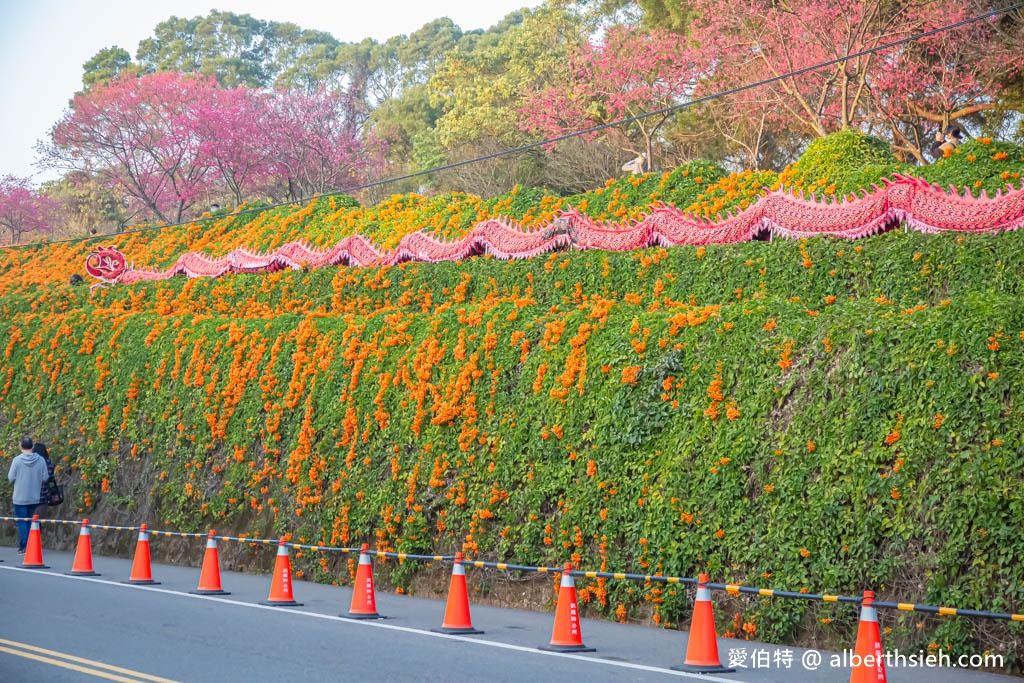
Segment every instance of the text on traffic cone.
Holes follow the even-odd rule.
[[[565,563],[562,573],[551,641],[548,645],[542,645],[539,649],[561,652],[587,652],[596,651],[595,648],[586,647],[583,643],[578,609],[577,596],[574,582],[571,572],[573,566],[569,563]]]
[[[88,519],[83,519],[72,569],[67,574],[77,576],[99,576],[93,569],[91,546],[91,538],[88,523]]]
[[[40,524],[38,515],[33,515],[26,550],[21,566],[28,568],[40,568],[44,569],[49,568],[43,561],[42,550]]]
[[[197,589],[191,592],[195,594],[210,595],[226,595],[231,594],[221,589],[218,548],[214,530],[211,529],[208,536],[201,573]]]
[[[455,557],[444,619],[441,627],[432,630],[438,632],[450,634],[480,634],[484,632],[474,628],[471,619],[465,572],[463,565],[463,556],[460,551]]]
[[[850,679],[851,683],[883,683],[887,680],[876,609],[873,605],[875,594],[871,591],[865,591],[862,603],[857,638],[854,655],[854,664]]]

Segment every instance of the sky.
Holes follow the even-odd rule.
[[[32,179],[33,184],[56,178],[56,174],[36,168],[35,142],[44,139],[81,86],[82,65],[103,48],[118,45],[134,56],[140,41],[151,36],[156,25],[172,16],[185,17],[205,16],[213,9],[251,15],[258,19],[294,23],[303,28],[325,31],[344,43],[371,37],[380,41],[395,35],[409,34],[435,18],[447,16],[464,30],[491,27],[512,10],[541,4],[531,0],[374,0],[370,2],[346,0],[155,0],[0,0],[0,80],[7,89],[0,101],[0,176],[11,174]]]

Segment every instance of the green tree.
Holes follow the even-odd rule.
[[[94,85],[109,82],[125,71],[139,68],[132,63],[130,53],[122,48],[115,46],[102,49],[83,65],[83,84],[86,89]]]
[[[86,173],[76,171],[65,174],[61,179],[44,184],[42,191],[55,202],[58,219],[54,221],[54,238],[60,238],[89,235],[93,229],[100,234],[121,232],[134,215],[127,212],[124,204],[111,189],[106,187],[96,178]]]
[[[152,36],[140,42],[136,56],[137,61],[146,72],[169,71],[197,72],[215,77],[223,87],[233,87],[243,84],[253,87],[267,88],[279,85],[312,87],[330,79],[336,71],[339,42],[329,34],[300,28],[294,24],[263,21],[248,15],[213,10],[208,16],[188,19],[173,17],[157,25]]]
[[[508,15],[502,23],[472,42],[470,50],[462,43],[449,53],[430,81],[431,102],[442,107],[444,113],[437,123],[439,140],[450,148],[465,144],[485,136],[496,138],[505,144],[524,140],[517,111],[526,96],[564,76],[570,51],[585,39],[584,25],[580,16],[556,2],[549,2],[534,10],[526,9]]]
[[[314,89],[324,84],[337,83],[340,76],[338,60],[342,44],[328,33],[303,28],[291,23],[279,23],[269,22],[266,34],[272,51],[268,72],[274,74],[274,87]]]
[[[188,19],[173,17],[157,25],[153,36],[140,42],[136,56],[147,72],[166,71],[196,72],[215,76],[222,86],[233,87],[245,83],[251,86],[264,87],[272,83],[267,67],[268,57],[267,24],[248,15],[238,15],[228,12],[212,11],[209,16]]]
[[[592,20],[634,25],[638,24],[645,29],[661,28],[680,33],[686,33],[692,15],[687,2],[679,0],[580,0],[576,3]]]

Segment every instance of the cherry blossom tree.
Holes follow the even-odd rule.
[[[714,88],[720,90],[778,77],[783,78],[733,99],[735,105],[751,113],[768,112],[770,124],[781,127],[795,127],[816,136],[859,125],[865,120],[865,107],[870,98],[870,79],[881,68],[882,58],[875,54],[860,55],[822,69],[787,75],[830,60],[849,57],[860,52],[913,34],[916,24],[913,18],[924,0],[885,4],[872,0],[739,0],[724,11],[719,0],[693,0],[694,34],[700,37],[701,52],[715,64]]]
[[[360,138],[361,118],[358,105],[345,93],[321,88],[313,91],[291,90],[278,90],[268,101],[269,105],[264,122],[267,131],[272,160],[271,167],[277,181],[287,187],[287,196],[292,199],[326,192],[353,184],[362,177],[367,164]]]
[[[720,0],[691,0],[693,34],[699,38],[701,52],[714,64],[714,77],[702,83],[700,95],[770,79],[775,82],[731,95],[717,113],[735,130],[758,130],[766,123],[772,130],[819,137],[849,127],[888,133],[895,150],[924,161],[921,150],[930,142],[921,135],[926,128],[944,128],[952,121],[995,107],[1000,83],[1019,72],[1019,51],[1007,40],[996,40],[995,20],[971,24],[866,54],[860,53],[967,19],[980,10],[972,0],[904,0],[895,3],[870,0],[738,0],[723,12]],[[810,68],[834,60],[842,60],[817,70]]]
[[[106,184],[147,209],[154,218],[165,222],[179,222],[200,195],[210,174],[211,164],[203,152],[197,122],[218,91],[214,77],[184,75],[173,72],[161,72],[140,77],[128,74],[75,96],[71,108],[51,131],[52,143],[43,147],[44,164],[53,168],[94,173]]]
[[[616,27],[609,30],[599,44],[589,43],[571,53],[564,79],[528,98],[520,111],[526,129],[546,135],[554,135],[634,116],[675,105],[690,95],[710,62],[690,47],[683,36],[660,30],[645,32],[627,27]],[[625,142],[621,147],[637,154],[645,154],[649,164],[653,161],[655,144],[659,131],[672,114],[664,113],[617,126],[618,133]]]
[[[240,205],[253,190],[263,187],[272,181],[274,152],[271,131],[268,124],[273,106],[270,95],[258,90],[241,87],[233,89],[216,91],[202,101],[197,110],[196,131],[199,141],[199,154],[210,167],[218,184],[222,184],[233,197],[235,205]]]
[[[871,83],[873,115],[890,133],[895,150],[926,164],[924,152],[932,143],[931,131],[945,131],[954,122],[997,108],[1002,83],[1011,82],[1021,75],[1020,49],[999,35],[998,19],[992,18],[938,33],[900,47],[885,56],[880,70]],[[930,3],[920,13],[918,30],[923,32],[957,23],[970,18],[978,8],[967,1],[947,1]]]
[[[139,77],[130,73],[77,95],[70,110],[53,128],[51,143],[42,147],[45,166],[91,174],[147,215],[164,222],[180,222],[200,198],[227,191],[238,205],[258,189],[295,199],[347,186],[362,178],[371,159],[381,156],[366,150],[380,146],[364,144],[361,126],[365,118],[358,103],[345,92],[322,89],[265,91],[246,88],[220,89],[213,77],[164,72]]]
[[[0,177],[0,226],[6,233],[8,244],[19,244],[28,235],[48,236],[51,232],[51,218],[54,204],[44,195],[32,188],[28,180],[11,175]]]

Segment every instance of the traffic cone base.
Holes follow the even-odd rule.
[[[22,568],[40,569],[49,569],[50,567],[44,564],[42,554],[40,525],[36,514],[32,520],[26,550],[21,565]]]
[[[289,601],[280,601],[262,600],[257,604],[268,606],[282,607],[286,607],[303,606],[303,603],[299,603],[293,600]]]
[[[476,629],[472,627],[457,628],[443,627],[433,628],[430,630],[433,632],[451,635],[459,635],[482,634],[486,632]]]
[[[189,591],[190,594],[201,595],[230,595],[231,593],[226,591],[220,590],[205,590],[198,589]]]
[[[683,665],[670,666],[670,669],[685,672],[702,674],[721,673],[732,673],[736,671],[736,669],[724,667],[720,665],[716,667],[714,666],[706,666],[681,664]]]
[[[134,580],[130,579],[121,581],[122,584],[135,585],[160,585],[161,582],[156,581],[152,580]]]
[[[352,613],[350,612],[339,615],[340,617],[355,620],[370,620],[374,619],[381,620],[388,618],[377,613]]]
[[[65,575],[74,576],[86,577],[91,576],[101,576],[101,574],[94,571],[77,571],[73,570],[64,573]]]
[[[550,644],[538,646],[538,649],[548,651],[561,653],[576,652],[596,652],[596,648],[590,647],[583,645],[557,645]]]

